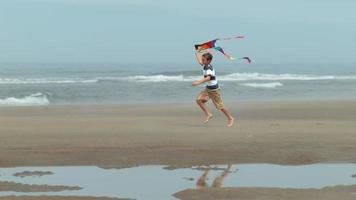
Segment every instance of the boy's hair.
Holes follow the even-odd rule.
[[[213,59],[213,55],[210,53],[205,53],[201,56],[203,57],[210,61]]]

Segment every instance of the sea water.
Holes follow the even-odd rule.
[[[17,183],[43,185],[53,185],[80,186],[82,190],[76,190],[56,192],[12,192],[10,191],[0,192],[0,196],[15,195],[65,195],[88,196],[100,196],[129,198],[141,200],[150,199],[173,199],[173,194],[186,189],[196,189],[212,187],[258,187],[291,188],[308,189],[312,188],[317,189],[330,186],[331,187],[341,185],[356,185],[356,178],[351,177],[356,173],[356,164],[350,164],[336,163],[326,164],[320,164],[293,166],[285,166],[269,164],[248,164],[204,166],[171,170],[165,168],[165,166],[143,166],[121,169],[104,169],[93,166],[46,167],[30,167],[0,168],[0,181],[12,181]],[[52,175],[27,177],[21,178],[13,175],[22,171],[52,171]]]
[[[79,63],[75,64],[61,63],[1,63],[0,68],[0,106],[4,106],[77,104],[148,103],[161,103],[192,102],[203,87],[191,87],[191,82],[201,78],[201,67],[195,63],[181,64],[119,64],[89,64]],[[225,101],[264,100],[354,99],[356,98],[356,67],[352,65],[343,65],[339,64],[329,65],[302,65],[242,64],[214,64],[218,80],[222,89],[222,93]]]

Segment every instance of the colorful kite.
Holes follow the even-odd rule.
[[[221,40],[241,39],[246,38],[243,36],[235,36],[237,37],[220,38],[213,40],[207,42],[202,44],[196,44],[195,47],[196,50],[199,51],[210,49],[214,49],[220,52],[226,57],[230,60],[235,60],[235,58],[231,56],[224,52],[224,50],[220,47],[215,46],[216,41]],[[251,63],[251,61],[249,57],[243,57],[238,59],[243,59],[247,61],[249,63]]]

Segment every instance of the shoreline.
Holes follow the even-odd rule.
[[[67,107],[96,106],[100,107],[105,106],[147,106],[152,105],[156,106],[163,105],[184,105],[195,104],[195,95],[189,100],[165,101],[159,102],[161,101],[150,101],[132,102],[126,101],[108,102],[92,103],[94,102],[84,103],[52,103],[45,105],[0,105],[0,109],[5,108],[10,108],[33,107]],[[335,99],[329,98],[307,98],[297,99],[290,97],[292,98],[276,99],[271,98],[256,100],[257,98],[246,99],[232,100],[224,100],[224,103],[228,104],[241,103],[243,104],[248,103],[279,103],[277,102],[284,103],[313,102],[352,102],[356,101],[356,97],[342,98],[333,98]]]

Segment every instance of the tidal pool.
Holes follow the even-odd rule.
[[[222,165],[200,166],[189,168],[171,170],[165,169],[165,166],[143,166],[120,169],[104,169],[94,166],[42,167],[28,167],[0,168],[0,181],[10,181],[25,184],[79,186],[84,189],[73,191],[49,192],[32,192],[28,193],[20,192],[0,192],[0,196],[15,195],[49,195],[100,196],[126,198],[142,200],[161,199],[175,199],[171,194],[190,188],[219,187],[267,187],[290,188],[314,188],[319,189],[327,186],[348,185],[356,185],[356,178],[351,177],[356,173],[356,164],[329,163],[321,164],[291,166],[267,164],[250,164]],[[53,172],[53,175],[41,176],[17,177],[13,175],[25,171],[37,171]]]

